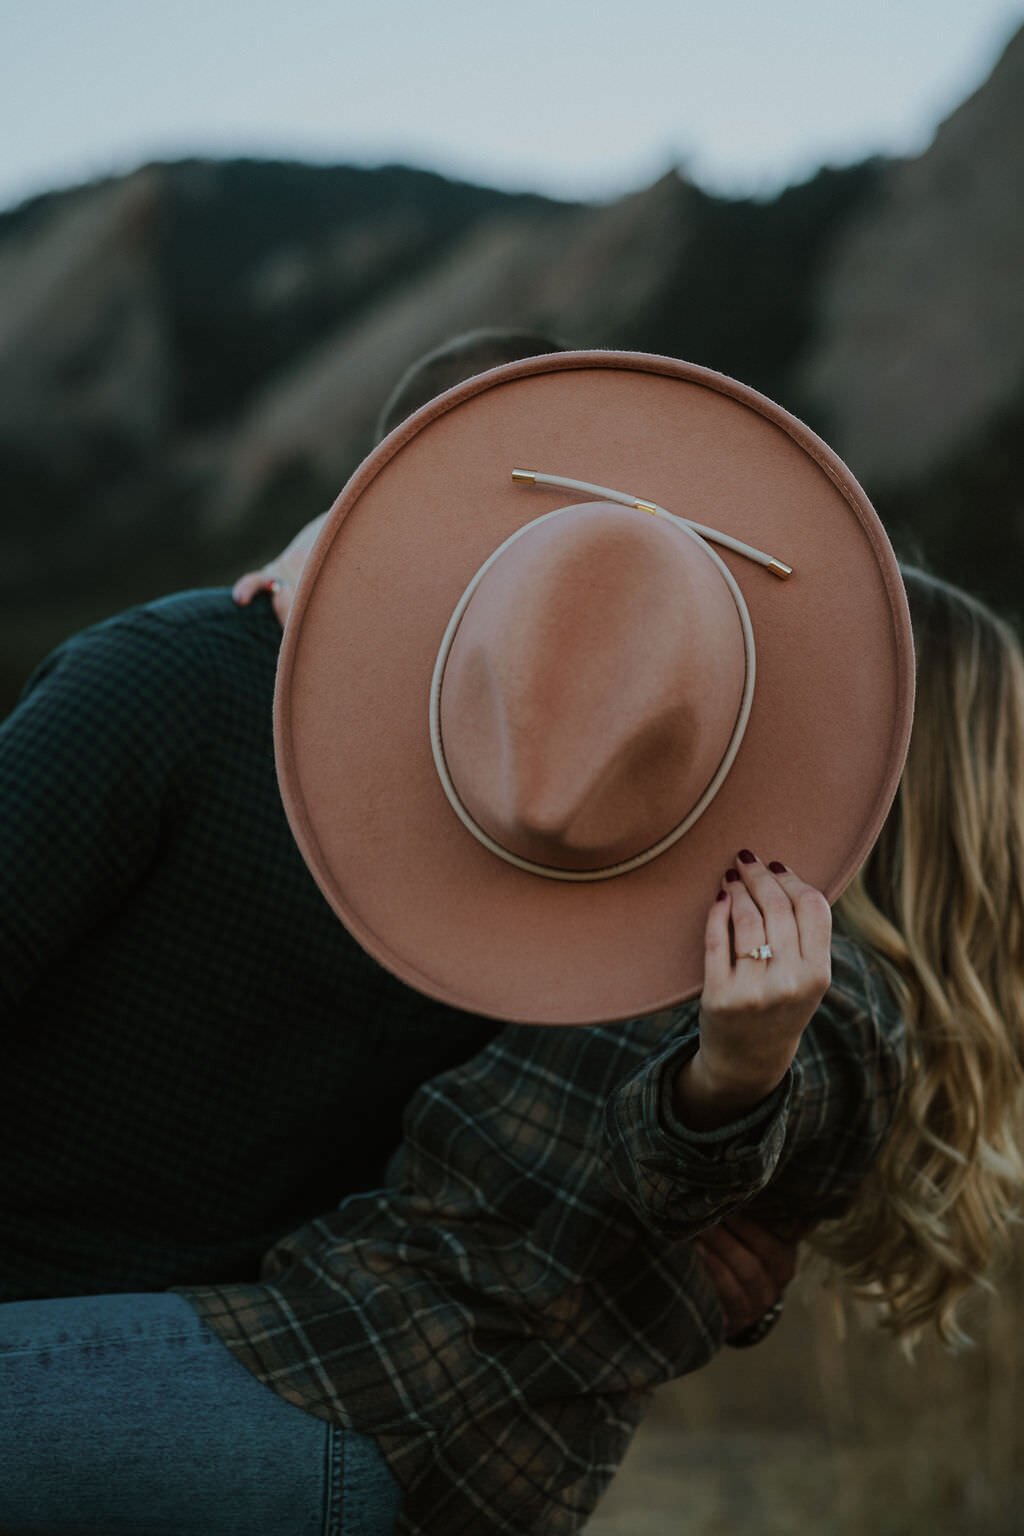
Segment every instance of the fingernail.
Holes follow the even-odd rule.
[[[733,867],[726,871],[724,879],[728,882],[734,882],[740,879],[739,872]]]
[[[757,861],[753,852],[747,849],[739,850],[738,858],[745,864],[751,864]]]
[[[772,860],[767,867],[774,873],[779,874],[787,872],[787,867],[780,861],[776,860]]]
[[[728,899],[728,893],[724,889],[720,889],[715,898],[716,901],[722,901]]]

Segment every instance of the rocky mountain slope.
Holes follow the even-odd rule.
[[[853,220],[822,281],[819,333],[801,368],[804,384],[820,413],[831,423],[834,443],[858,474],[876,486],[904,486],[970,446],[1024,383],[1024,49],[1024,30],[1016,36],[988,83],[941,126],[927,154],[889,169],[876,200]]]
[[[800,386],[809,414],[869,489],[900,548],[976,588],[1024,619],[1024,299],[1024,29],[1014,36],[988,81],[942,125],[925,155],[887,169],[876,198],[855,216],[821,275],[819,322],[815,340],[800,363]]]
[[[264,162],[181,162],[38,199],[0,216],[0,707],[27,666],[69,628],[153,593],[227,577],[267,553],[330,500],[369,445],[377,409],[407,362],[449,335],[476,325],[519,325],[553,332],[571,344],[660,350],[704,363],[755,385],[810,421],[846,456],[907,549],[978,585],[1003,605],[1016,605],[1024,529],[1018,441],[1024,407],[1024,208],[1019,193],[1024,157],[1024,33],[1018,34],[987,83],[948,120],[920,158],[828,170],[768,201],[717,199],[675,173],[612,205],[576,205],[496,192],[395,166],[374,171]]]

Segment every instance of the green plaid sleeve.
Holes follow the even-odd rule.
[[[608,1161],[628,1203],[648,1227],[671,1239],[693,1236],[756,1197],[774,1175],[785,1138],[786,1123],[795,1085],[799,1093],[800,1068],[791,1069],[777,1089],[743,1118],[714,1131],[697,1133],[678,1121],[671,1111],[672,1078],[697,1050],[699,1036],[695,1015],[689,1027],[646,1061],[609,1100],[606,1117]]]
[[[672,1077],[697,1049],[699,1038],[696,1012],[682,1033],[656,1052],[610,1097],[606,1117],[609,1163],[629,1205],[651,1229],[668,1237],[690,1237],[741,1207],[785,1220],[798,1210],[805,1220],[818,1220],[842,1213],[890,1130],[903,1080],[905,1038],[896,1002],[871,960],[842,937],[833,942],[833,983],[804,1034],[795,1060],[777,1089],[745,1116],[713,1132],[694,1132],[675,1119],[671,1106]]]

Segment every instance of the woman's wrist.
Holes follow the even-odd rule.
[[[675,1074],[672,1091],[672,1108],[676,1119],[691,1130],[701,1132],[715,1130],[741,1119],[771,1094],[784,1077],[789,1063],[776,1070],[764,1067],[745,1075],[715,1070],[702,1047]]]

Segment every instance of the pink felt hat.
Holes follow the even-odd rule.
[[[913,653],[906,599],[893,551],[864,493],[834,454],[803,425],[750,388],[693,365],[640,353],[578,352],[527,359],[475,377],[428,404],[388,437],[356,472],[337,500],[300,581],[282,648],[274,713],[278,769],[286,810],[302,853],[329,902],[365,950],[414,988],[462,1009],[532,1024],[598,1023],[654,1012],[700,991],[706,911],[739,847],[781,859],[835,900],[868,851],[892,802],[913,719]]]

